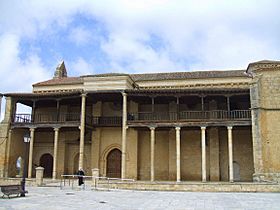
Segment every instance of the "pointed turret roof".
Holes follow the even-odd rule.
[[[67,71],[65,66],[64,61],[61,61],[57,67],[56,68],[56,72],[55,70],[54,76],[53,78],[55,79],[60,78],[67,77]]]

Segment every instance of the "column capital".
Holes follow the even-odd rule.
[[[154,126],[150,126],[150,128],[149,126],[150,130],[155,130],[157,128]]]
[[[232,130],[233,128],[233,126],[227,126],[228,131],[229,130]]]
[[[206,126],[201,126],[201,130],[206,130]]]
[[[175,128],[176,132],[178,129],[180,132],[181,127],[180,126],[176,126]]]
[[[36,128],[37,127],[29,127],[30,132],[34,132]]]
[[[125,96],[123,97],[127,96],[127,93],[123,92],[120,93],[122,93],[122,96]]]
[[[82,93],[81,96],[83,97],[87,97],[87,93]]]
[[[54,131],[59,131],[60,129],[60,127],[53,127]]]

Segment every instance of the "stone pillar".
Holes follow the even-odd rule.
[[[155,149],[155,127],[150,127],[151,133],[150,138],[151,142],[150,140],[151,146],[150,144],[151,148],[151,152],[150,157],[151,155],[150,164],[151,168],[150,175],[150,180],[153,181],[154,181],[154,165]]]
[[[44,168],[42,167],[38,167],[34,170],[36,170],[36,185],[38,186],[42,186],[43,184],[43,180]]]
[[[52,179],[54,180],[56,179],[57,171],[57,160],[58,144],[59,132],[59,128],[54,128],[54,133],[55,131],[54,138],[54,151],[53,155],[54,153],[53,160],[53,168]]]
[[[201,99],[201,109],[203,112],[205,108],[204,107],[204,96],[202,94]]]
[[[92,186],[96,188],[98,183],[99,171],[99,169],[98,168],[94,168],[93,170],[92,168]]]
[[[176,132],[176,172],[177,182],[180,182],[181,180],[181,175],[180,160],[180,155],[181,157],[180,152],[180,130],[181,128],[179,127],[177,127],[175,128]]]
[[[32,176],[32,169],[33,159],[32,161],[33,157],[33,150],[34,140],[34,136],[35,128],[30,128],[30,135],[31,139],[30,140],[29,151],[29,155],[28,170],[28,178],[31,178]]]
[[[206,182],[206,134],[205,136],[206,127],[201,127],[201,141],[202,157],[202,182]]]
[[[123,105],[122,122],[122,157],[121,166],[122,168],[121,173],[121,177],[122,179],[126,178],[126,148],[127,130],[127,95],[126,93],[122,93],[123,99]]]
[[[7,149],[6,154],[6,159],[5,163],[6,161],[5,165],[6,163],[5,172],[5,177],[8,177],[9,175],[9,168],[10,152],[11,143],[12,133],[12,129],[10,129],[8,135],[7,143],[6,148]]]
[[[232,134],[232,129],[233,127],[231,126],[229,126],[227,127],[228,131],[228,148],[229,164],[229,181],[232,182],[233,182],[233,149]]]
[[[81,116],[80,133],[80,139],[79,156],[79,169],[82,168],[83,168],[84,158],[84,143],[85,127],[85,117],[86,101],[86,94],[82,94],[81,112]],[[74,170],[79,170],[77,169],[76,169]]]
[[[226,96],[227,100],[227,110],[229,113],[230,109],[230,96]]]
[[[59,113],[60,105],[60,99],[57,99],[56,102],[57,102],[56,111],[56,120],[59,121],[60,121],[59,117],[60,111]]]
[[[154,113],[154,103],[155,105],[154,97],[150,98],[152,99],[152,113]]]
[[[36,100],[33,101],[32,109],[32,113],[30,114],[32,114],[31,117],[31,121],[34,122],[35,120],[35,114],[36,104]]]

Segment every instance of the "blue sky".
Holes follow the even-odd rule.
[[[245,0],[223,1],[213,0],[209,1],[203,0],[190,1],[186,0],[58,0],[39,1],[33,0],[28,1],[2,0],[0,4],[0,68],[2,79],[0,86],[0,92],[28,92],[32,90],[31,84],[52,78],[56,66],[61,60],[65,61],[69,76],[110,72],[138,73],[143,72],[166,72],[179,71],[245,69],[250,62],[266,59],[280,60],[280,18],[279,13],[280,1],[274,0]]]

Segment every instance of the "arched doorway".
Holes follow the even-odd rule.
[[[44,168],[44,177],[52,177],[53,163],[53,158],[51,154],[47,153],[48,154],[43,154],[40,159],[40,166]]]
[[[116,178],[121,178],[121,151],[118,149],[112,149],[107,156],[107,166],[106,170],[107,174],[107,177]]]

